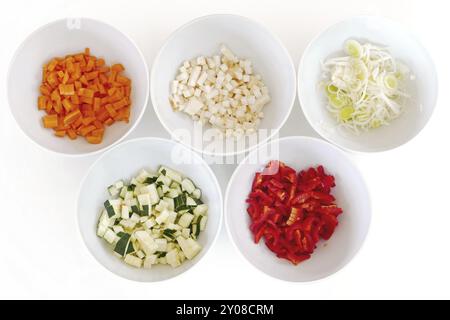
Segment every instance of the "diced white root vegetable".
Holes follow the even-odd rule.
[[[182,215],[178,223],[180,226],[184,228],[188,228],[189,227],[191,223],[194,218],[194,215],[187,213],[183,215]]]
[[[179,68],[180,73],[175,81],[177,88],[173,88],[173,82],[169,99],[171,104],[176,111],[186,112],[193,120],[205,124],[209,123],[215,128],[219,129],[228,137],[239,137],[253,134],[259,126],[262,108],[270,102],[270,96],[267,87],[262,83],[260,75],[253,73],[252,61],[239,59],[230,49],[223,44],[220,48],[221,56],[205,57],[201,56],[186,63],[191,66]],[[248,105],[256,111],[248,109]],[[180,78],[186,79],[180,82]]]
[[[142,266],[143,260],[139,258],[129,254],[127,256],[126,254],[124,261],[129,265],[137,268],[141,268]]]

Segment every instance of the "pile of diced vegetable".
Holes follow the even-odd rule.
[[[179,266],[185,261],[194,259],[202,249],[197,240],[201,232],[205,230],[207,220],[208,206],[201,201],[202,193],[189,178],[184,177],[178,172],[161,165],[156,174],[143,170],[127,184],[123,181],[119,181],[107,188],[111,198],[104,203],[104,207],[98,222],[97,235],[105,240],[114,250],[114,254],[121,258],[128,264],[134,267],[150,269],[153,265],[162,264],[167,264],[175,268]]]

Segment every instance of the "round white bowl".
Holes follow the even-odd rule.
[[[221,226],[223,207],[222,193],[216,177],[204,160],[188,148],[169,140],[154,138],[142,138],[125,142],[107,151],[92,165],[82,183],[78,199],[78,221],[82,237],[87,247],[96,260],[109,270],[117,275],[134,281],[151,282],[169,279],[178,275],[188,270],[204,257],[217,238]],[[207,227],[200,235],[199,242],[203,248],[200,254],[191,261],[187,261],[178,268],[174,269],[169,266],[158,265],[150,270],[137,269],[127,265],[114,255],[109,245],[102,239],[96,236],[96,226],[104,202],[108,197],[107,186],[120,179],[130,179],[138,173],[141,169],[146,168],[154,171],[161,165],[165,165],[191,178],[202,191],[202,198],[209,207],[209,217]],[[182,163],[181,159],[186,159]]]
[[[149,87],[149,74],[147,65],[143,55],[131,39],[118,30],[102,22],[90,19],[84,18],[80,19],[65,19],[52,22],[38,29],[27,38],[17,50],[10,66],[7,83],[8,89],[8,98],[11,111],[19,126],[30,139],[45,149],[61,154],[74,156],[92,154],[102,151],[125,138],[137,124],[142,116],[148,103]],[[46,113],[38,110],[37,103],[42,76],[42,66],[54,57],[58,57],[83,51],[86,46],[90,48],[93,55],[104,58],[107,64],[122,63],[126,69],[125,73],[132,81],[132,106],[130,123],[119,122],[106,129],[102,144],[96,145],[89,144],[82,138],[72,141],[55,137],[53,131],[43,127],[41,118]]]
[[[238,57],[250,59],[254,65],[255,72],[261,74],[264,83],[268,86],[272,100],[264,109],[265,117],[260,125],[260,129],[271,130],[268,138],[272,137],[283,125],[289,116],[295,100],[296,92],[296,74],[294,65],[288,52],[277,37],[260,24],[244,17],[224,14],[225,15],[212,15],[199,18],[188,23],[173,33],[164,45],[155,59],[151,73],[151,98],[155,111],[164,127],[174,138],[200,152],[211,155],[225,155],[238,154],[255,147],[257,143],[247,143],[246,145],[238,146],[231,151],[222,149],[227,143],[233,145],[234,139],[215,139],[212,143],[208,137],[200,137],[186,141],[177,134],[189,133],[194,134],[194,122],[186,114],[179,112],[174,112],[169,102],[170,84],[175,77],[178,69],[185,60],[194,58],[201,55],[208,56],[218,54],[221,44],[226,44]],[[259,139],[261,144],[269,139]],[[211,127],[205,125],[205,129]],[[198,141],[202,143],[193,143]]]
[[[369,193],[365,183],[359,171],[341,150],[324,141],[318,139],[305,137],[287,137],[259,147],[250,153],[248,157],[238,166],[229,183],[225,198],[225,219],[228,231],[238,250],[251,264],[261,271],[271,276],[282,280],[294,282],[305,282],[314,281],[329,276],[342,268],[354,257],[361,247],[368,233],[371,217],[371,209]],[[332,192],[336,197],[338,205],[345,211],[339,218],[339,224],[332,238],[327,242],[320,242],[311,259],[304,262],[298,266],[294,266],[289,261],[279,259],[262,242],[256,246],[249,228],[250,222],[247,212],[246,200],[250,192],[255,173],[261,171],[270,160],[280,160],[298,171],[314,166],[323,165],[327,172],[335,176],[337,185]],[[279,150],[279,155],[266,152],[269,145],[274,151]]]
[[[437,101],[438,87],[437,73],[433,62],[428,53],[415,37],[404,27],[398,23],[381,17],[364,16],[354,18],[338,23],[325,31],[312,41],[305,51],[299,67],[298,82],[298,95],[304,113],[311,126],[325,139],[345,149],[358,152],[378,152],[390,150],[405,144],[416,136],[427,124],[434,110]],[[322,79],[321,63],[328,58],[343,52],[344,42],[349,39],[354,39],[387,46],[394,57],[408,65],[417,80],[412,81],[408,90],[412,97],[406,106],[404,114],[387,126],[364,133],[358,136],[345,130],[338,130],[336,121],[326,109],[326,94],[319,88],[318,84]]]

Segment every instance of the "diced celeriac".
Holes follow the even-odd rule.
[[[271,100],[268,89],[261,79],[260,75],[254,74],[251,61],[246,59],[239,59],[227,46],[223,45],[220,48],[221,55],[206,58],[202,56],[192,61],[185,61],[176,78],[171,84],[171,93],[169,100],[174,110],[186,113],[195,121],[199,121],[203,124],[209,124],[218,129],[228,137],[240,137],[253,134],[259,126],[264,115],[261,111]]]

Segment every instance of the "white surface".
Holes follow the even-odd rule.
[[[223,150],[223,146],[234,145],[235,138],[222,139],[218,138],[211,142],[209,136],[205,135],[199,146],[196,138],[185,141],[177,135],[176,130],[183,130],[180,132],[194,132],[194,122],[186,114],[179,112],[174,112],[169,102],[170,84],[177,74],[178,69],[184,61],[201,56],[211,56],[220,54],[220,46],[224,44],[240,59],[248,59],[252,61],[255,74],[260,74],[264,83],[268,88],[272,100],[263,109],[265,116],[262,120],[259,129],[264,129],[274,134],[287,120],[296,98],[296,69],[289,54],[282,43],[268,30],[263,26],[249,19],[234,15],[212,15],[197,19],[189,23],[173,33],[163,47],[154,61],[151,74],[151,98],[158,116],[168,132],[174,135],[177,139],[199,151],[214,155],[242,153],[256,145],[238,144],[234,150]],[[212,127],[205,125],[205,130]]]
[[[236,246],[247,260],[257,268],[265,273],[281,280],[297,282],[305,282],[319,280],[337,272],[349,262],[361,248],[369,230],[371,215],[371,202],[367,187],[360,172],[342,150],[322,140],[306,137],[288,137],[272,141],[270,150],[279,149],[279,158],[275,158],[272,154],[259,151],[264,145],[251,152],[248,157],[240,164],[231,178],[225,197],[225,218],[229,233]],[[251,222],[247,212],[247,200],[256,172],[261,172],[271,160],[280,160],[299,172],[308,168],[323,165],[327,173],[333,175],[336,180],[336,186],[331,192],[336,198],[336,204],[345,211],[338,219],[339,223],[330,241],[322,241],[318,243],[317,248],[311,258],[298,266],[293,266],[289,261],[277,259],[275,254],[266,247],[263,240],[255,246],[253,234],[248,230]]]
[[[0,241],[5,244],[0,261],[0,298],[146,298],[150,299],[187,298],[180,288],[194,286],[200,278],[205,280],[203,286],[189,292],[189,298],[269,298],[301,299],[324,298],[450,298],[450,253],[448,249],[450,217],[447,203],[450,155],[448,140],[450,112],[447,93],[450,83],[448,54],[450,46],[443,35],[450,27],[448,16],[450,4],[441,0],[339,0],[294,1],[288,0],[229,0],[224,2],[205,0],[187,2],[183,0],[129,1],[125,7],[122,1],[18,1],[4,3],[0,18],[2,41],[0,70],[1,74],[0,145],[2,151],[0,175],[4,227],[0,233]],[[83,158],[67,158],[44,152],[21,133],[8,111],[5,93],[6,69],[14,51],[28,34],[44,23],[66,16],[92,16],[114,25],[136,41],[150,64],[166,38],[179,26],[199,16],[212,13],[235,13],[250,17],[262,23],[280,37],[297,63],[309,41],[327,27],[350,16],[364,14],[385,14],[404,23],[416,33],[435,60],[440,78],[441,94],[436,111],[426,129],[410,143],[391,152],[369,155],[351,155],[363,174],[371,192],[373,212],[370,232],[363,249],[349,265],[336,275],[316,283],[306,285],[286,283],[266,276],[241,258],[231,244],[224,230],[211,252],[191,270],[173,280],[151,284],[141,284],[122,279],[105,270],[90,254],[84,245],[77,226],[76,208],[78,187],[88,168],[98,156]],[[168,136],[150,107],[131,137]],[[314,135],[296,104],[287,125],[281,130],[282,135]],[[214,166],[224,191],[234,166],[230,165]]]
[[[8,89],[9,100],[12,113],[22,129],[33,141],[45,148],[54,152],[71,155],[81,155],[95,153],[102,151],[125,138],[133,129],[144,114],[148,102],[149,90],[149,74],[146,70],[147,64],[141,52],[128,37],[113,27],[102,22],[90,19],[81,19],[73,20],[62,19],[45,25],[31,34],[18,49],[9,70]],[[133,111],[130,118],[130,123],[120,122],[106,129],[103,143],[96,145],[86,143],[85,139],[81,137],[74,141],[67,139],[55,139],[53,130],[45,129],[41,119],[46,113],[35,108],[30,110],[30,106],[37,106],[39,91],[35,89],[41,85],[43,64],[48,62],[55,57],[62,57],[82,51],[88,46],[91,50],[91,54],[105,59],[107,65],[111,66],[116,63],[122,63],[126,69],[124,75],[132,79],[132,90],[131,97],[133,104]]]
[[[409,141],[419,133],[428,122],[435,108],[437,97],[438,83],[435,67],[428,53],[409,30],[402,25],[389,19],[377,17],[361,16],[343,21],[331,27],[310,43],[303,56],[299,68],[299,100],[306,117],[310,123],[322,137],[345,149],[363,152],[379,152],[393,149],[400,146]],[[336,119],[332,116],[325,107],[327,98],[323,88],[318,85],[323,80],[321,64],[331,57],[336,56],[342,56],[344,44],[348,39],[354,39],[364,43],[371,43],[386,46],[394,58],[408,66],[416,80],[407,82],[407,91],[411,96],[405,105],[403,114],[389,125],[357,135],[337,127]]]
[[[213,245],[218,236],[222,222],[223,207],[222,203],[223,199],[221,189],[215,175],[205,161],[191,150],[170,140],[151,138],[143,138],[125,142],[107,151],[90,169],[82,185],[78,201],[78,221],[83,239],[94,257],[109,270],[125,278],[137,281],[148,282],[166,280],[177,276],[188,270],[203,258]],[[151,271],[144,269],[136,269],[129,266],[112,254],[112,249],[105,241],[96,236],[96,229],[100,212],[104,209],[102,204],[110,197],[105,188],[119,180],[127,181],[138,174],[140,170],[145,169],[150,172],[155,172],[162,165],[166,166],[179,172],[185,177],[190,178],[202,192],[202,200],[209,206],[207,228],[201,234],[198,240],[203,249],[193,260],[187,261],[175,269],[165,265],[154,266]]]

